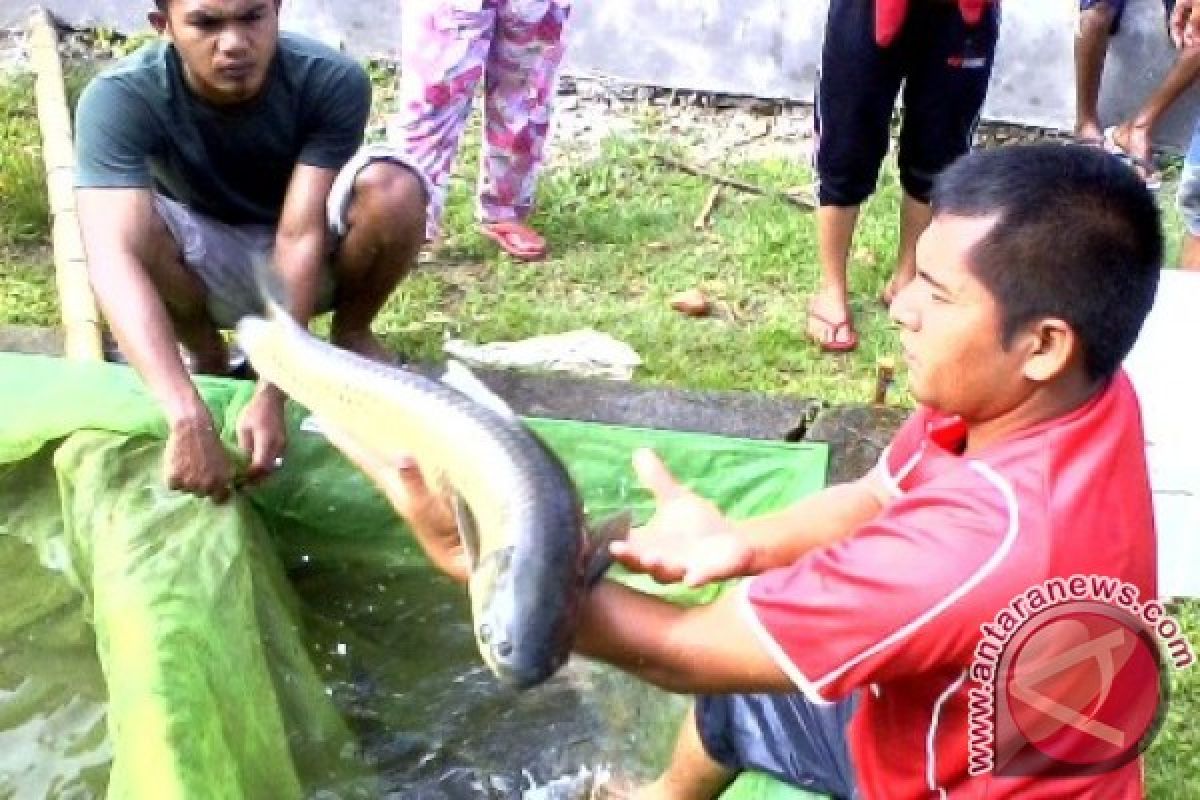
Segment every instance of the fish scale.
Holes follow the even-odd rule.
[[[585,582],[587,535],[579,496],[560,460],[514,415],[507,416],[442,383],[405,370],[380,364],[321,341],[295,322],[277,301],[267,298],[265,317],[249,316],[238,322],[237,341],[258,373],[320,418],[383,456],[407,454],[415,460],[432,486],[445,488],[470,511],[460,515],[460,534],[474,555],[469,586],[476,639],[485,662],[502,681],[520,688],[536,685],[554,673],[568,657]]]

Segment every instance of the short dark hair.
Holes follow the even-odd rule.
[[[1112,376],[1135,342],[1156,294],[1164,250],[1159,211],[1151,194],[1133,170],[1116,157],[1094,147],[1045,143],[978,150],[958,160],[938,177],[931,199],[933,213],[967,217],[999,216],[995,225],[969,254],[971,270],[995,298],[1001,309],[1002,342],[1006,348],[1020,327],[1042,317],[1057,317],[1068,323],[1081,341],[1086,373],[1091,380]]]

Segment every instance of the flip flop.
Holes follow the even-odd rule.
[[[1136,156],[1129,152],[1116,141],[1117,126],[1110,126],[1104,130],[1104,149],[1111,154],[1123,160],[1139,174],[1149,191],[1158,191],[1162,185],[1162,175],[1153,159],[1149,159]]]
[[[490,239],[513,258],[524,261],[535,261],[543,259],[547,253],[547,246],[544,238],[527,226],[518,222],[496,222],[481,224],[480,229],[482,235]]]
[[[847,318],[839,322],[835,322],[809,308],[807,313],[810,319],[815,319],[828,327],[830,334],[826,337],[818,337],[806,331],[808,337],[818,345],[823,352],[834,353],[843,353],[850,352],[856,349],[859,343],[859,336],[853,327],[851,319]],[[838,335],[845,331],[844,339]]]

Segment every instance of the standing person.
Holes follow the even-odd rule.
[[[234,476],[215,421],[191,381],[180,344],[197,372],[225,374],[230,366],[222,332],[259,307],[254,262],[271,257],[286,285],[292,315],[303,325],[316,313],[332,309],[332,341],[370,358],[388,357],[369,326],[396,284],[413,266],[423,239],[425,200],[421,182],[397,154],[378,148],[360,152],[371,99],[370,83],[362,65],[315,41],[279,32],[279,0],[158,0],[148,19],[162,36],[90,81],[78,103],[75,185],[92,289],[122,351],[164,411],[168,426],[163,468],[168,486],[221,500],[229,495]],[[248,459],[247,480],[258,480],[277,466],[286,444],[282,393],[261,381],[237,423],[237,438]]]
[[[916,240],[929,222],[929,194],[935,174],[969,149],[990,78],[999,27],[999,7],[988,0],[913,0],[910,7],[907,0],[830,0],[816,100],[816,168],[818,181],[817,242],[822,279],[808,307],[807,334],[826,352],[845,352],[857,348],[858,340],[848,303],[847,266],[860,206],[875,189],[878,171],[889,147],[892,110],[903,85],[904,110],[897,157],[903,195],[900,216],[900,232],[894,274],[880,298],[886,305],[913,276]]]
[[[837,796],[909,800],[940,798],[1134,800],[1144,795],[1139,742],[1160,701],[1151,654],[1111,698],[1100,676],[1118,669],[1100,648],[1137,647],[1147,629],[1081,633],[1074,624],[1024,649],[1015,645],[992,660],[1020,653],[1057,665],[1034,698],[1012,711],[1046,747],[1012,773],[974,767],[974,692],[999,692],[1012,672],[989,675],[975,669],[987,631],[999,616],[1047,609],[1041,586],[1093,579],[1120,586],[1126,611],[1157,599],[1155,530],[1138,399],[1121,367],[1155,299],[1163,248],[1158,206],[1133,171],[1098,148],[1044,144],[973,152],[942,173],[932,194],[933,217],[918,246],[917,274],[892,303],[918,408],[893,439],[874,471],[857,481],[828,488],[773,514],[735,522],[675,481],[659,460],[639,453],[638,472],[659,506],[649,524],[610,550],[625,566],[665,582],[747,578],[706,607],[682,608],[605,581],[584,596],[575,648],[667,689],[699,694],[666,774],[638,795],[646,800],[701,800],[717,796],[740,770],[758,769],[799,787]],[[335,434],[335,439],[385,492],[435,564],[462,581],[469,568],[451,510],[425,484],[415,465]],[[1099,770],[1093,739],[1077,732],[1101,717],[1120,729]],[[997,734],[997,751],[1017,737]]]
[[[525,223],[533,208],[537,177],[549,130],[558,70],[565,51],[564,28],[571,7],[570,0],[409,0],[404,3],[399,110],[389,125],[389,139],[423,170],[431,191],[427,238],[433,242],[439,234],[449,178],[479,80],[484,82],[484,126],[476,211],[481,234],[494,241],[513,258],[530,262],[544,257],[548,249],[544,238]]]
[[[1075,136],[1080,143],[1103,145],[1114,152],[1127,157],[1152,190],[1161,187],[1161,174],[1154,164],[1151,145],[1154,128],[1174,102],[1190,87],[1200,72],[1200,47],[1179,45],[1179,52],[1165,78],[1132,117],[1118,125],[1103,130],[1099,121],[1098,98],[1109,39],[1118,32],[1128,0],[1080,0],[1079,24],[1075,47],[1076,79],[1076,115]],[[1163,0],[1167,19],[1171,18],[1175,4],[1174,0]]]
[[[1186,228],[1180,255],[1180,268],[1200,272],[1200,118],[1195,125],[1186,156],[1178,190],[1177,203]],[[1177,48],[1186,51],[1200,51],[1200,9],[1197,5],[1197,0],[1178,0],[1170,21],[1171,38]]]

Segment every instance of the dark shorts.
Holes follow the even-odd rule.
[[[845,730],[857,704],[854,696],[840,702],[826,705],[813,704],[800,692],[785,694],[740,694],[699,696],[696,700],[695,713],[699,735],[708,755],[732,771],[752,770],[768,774],[788,784],[839,798],[856,797],[854,775]]]
[[[1118,33],[1128,0],[1080,0],[1078,9],[1082,12],[1098,7],[1106,7],[1111,10],[1113,17],[1111,29],[1112,34]],[[1166,16],[1168,20],[1173,12],[1175,0],[1162,0]]]
[[[903,86],[904,113],[897,157],[901,183],[908,195],[927,203],[936,175],[969,149],[991,74],[1000,21],[996,4],[990,3],[980,24],[968,27],[955,4],[913,3],[903,29],[891,46],[879,47],[874,38],[874,4],[868,0],[831,0],[818,82],[816,115],[818,196],[821,205],[856,206],[874,191],[878,172],[890,144],[890,125],[897,96]]]

